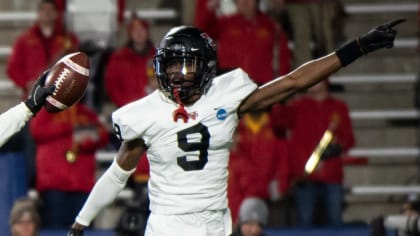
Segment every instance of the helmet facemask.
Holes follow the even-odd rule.
[[[162,57],[157,56],[155,59],[156,70],[160,88],[171,99],[178,103],[189,104],[191,99],[204,93],[205,86],[209,80],[203,73],[205,61],[200,56],[182,53],[182,55],[176,55],[179,53],[173,52],[165,52],[166,56]]]
[[[216,74],[216,66],[217,60],[215,44],[209,36],[196,28],[187,26],[180,26],[172,28],[165,36],[160,43],[156,55],[154,59],[155,73],[159,83],[160,90],[169,98],[179,104],[189,105],[195,102],[200,96],[206,92]]]

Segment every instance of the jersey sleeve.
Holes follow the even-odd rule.
[[[21,130],[22,128],[30,118],[33,115],[23,102],[19,104],[0,115],[0,123],[2,124],[0,127],[0,133],[2,134],[0,137],[0,147],[14,134]]]
[[[149,109],[151,108],[147,109],[147,102],[142,99],[124,106],[112,113],[112,118],[114,131],[116,136],[122,141],[128,141],[133,140],[138,138],[142,138],[143,134],[150,125],[149,119],[147,119]]]

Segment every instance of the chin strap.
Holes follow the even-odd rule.
[[[174,122],[177,122],[178,119],[182,119],[184,123],[187,123],[189,118],[188,114],[184,107],[184,105],[181,101],[181,100],[179,96],[179,91],[176,89],[174,89],[173,92],[173,94],[177,103],[179,106],[177,109],[173,111],[173,116]]]

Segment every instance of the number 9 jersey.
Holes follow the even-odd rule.
[[[147,146],[147,155],[150,166],[150,177],[148,185],[150,201],[150,210],[156,214],[183,214],[209,210],[219,210],[227,208],[227,186],[229,150],[232,140],[232,136],[238,124],[238,108],[243,100],[251,94],[257,87],[243,70],[237,69],[214,78],[210,87],[193,105],[184,107],[189,117],[188,122],[184,123],[180,118],[176,123],[173,119],[173,112],[179,105],[169,99],[159,90],[142,99],[138,100],[123,107],[114,112],[112,116],[115,130],[121,140],[126,141],[142,138]]]

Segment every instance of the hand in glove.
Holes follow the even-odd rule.
[[[401,18],[389,22],[376,27],[365,34],[360,36],[355,40],[348,42],[336,50],[336,54],[340,61],[342,66],[346,66],[361,56],[382,48],[393,48],[394,42],[397,32],[393,27],[405,21],[406,20]]]
[[[405,19],[397,19],[381,25],[380,25],[361,36],[357,39],[358,44],[362,53],[367,54],[378,49],[385,48],[392,48],[394,44],[394,40],[397,33],[397,31],[393,29],[393,27],[405,21]]]
[[[46,87],[44,87],[45,81],[48,75],[49,71],[47,70],[40,75],[37,80],[34,84],[28,98],[27,98],[24,102],[28,108],[33,114],[35,116],[37,112],[41,109],[45,102],[47,97],[53,93],[55,89],[55,86],[53,85]]]
[[[330,143],[326,148],[322,154],[321,156],[321,160],[327,160],[335,157],[339,157],[341,155],[342,151],[342,146],[336,143]]]

